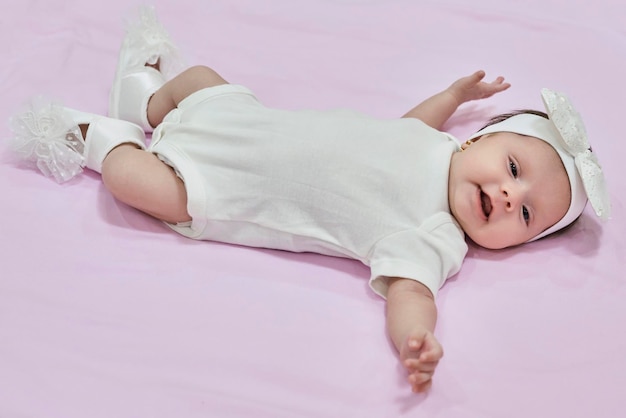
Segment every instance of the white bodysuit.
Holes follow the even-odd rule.
[[[312,252],[356,259],[371,267],[370,285],[375,292],[386,297],[387,277],[402,277],[416,280],[427,286],[435,295],[446,279],[458,271],[467,250],[463,232],[449,213],[447,187],[450,157],[458,148],[457,140],[413,118],[383,120],[350,111],[287,111],[266,108],[242,85],[221,85],[196,92],[182,101],[154,131],[150,150],[174,168],[185,184],[188,197],[188,211],[193,220],[187,225],[169,225],[176,231],[190,238],[301,252]]]

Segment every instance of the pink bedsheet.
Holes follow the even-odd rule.
[[[626,63],[626,3],[616,0],[569,2],[562,0],[495,1],[285,0],[156,0],[159,16],[192,64],[210,64],[228,80],[249,86],[268,105],[292,109],[349,107],[382,117],[395,117],[459,77],[482,67],[490,79],[503,74],[514,87],[489,101],[464,106],[447,126],[462,141],[489,115],[516,108],[541,108],[539,88],[548,87],[568,93],[584,116],[590,139],[605,169],[613,205],[613,219],[602,225],[589,209],[568,232],[515,250],[491,252],[472,246],[461,272],[444,286],[438,299],[440,318],[436,333],[446,351],[429,395],[411,395],[384,329],[384,302],[367,288],[368,269],[353,261],[187,240],[171,232],[167,227],[114,200],[92,172],[62,186],[19,164],[2,148],[0,159],[1,220],[0,315],[0,417],[64,418],[109,417],[622,417],[626,390],[626,319],[624,190]],[[42,93],[85,111],[105,112],[122,32],[121,20],[139,4],[134,1],[29,0],[7,4],[0,18],[0,118],[5,121],[29,97]],[[8,124],[1,125],[1,137],[9,137]]]

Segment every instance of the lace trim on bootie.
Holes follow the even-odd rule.
[[[141,6],[139,9],[139,18],[134,20],[126,20],[126,30],[127,34],[125,38],[126,46],[133,50],[133,55],[129,63],[130,67],[142,67],[146,64],[155,65],[160,58],[160,72],[166,76],[170,76],[179,71],[182,67],[180,53],[162,24],[158,20],[154,7],[150,6]]]
[[[10,118],[10,127],[14,136],[9,140],[9,144],[19,157],[36,166],[46,177],[52,177],[59,183],[63,183],[81,173],[85,164],[83,153],[85,144],[79,128],[73,120],[64,110],[62,106],[41,97],[36,97],[26,104],[22,112]]]

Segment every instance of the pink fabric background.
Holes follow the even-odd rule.
[[[486,102],[467,105],[449,122],[449,130],[462,141],[491,114],[521,107],[542,108],[538,90],[543,86],[567,92],[584,116],[591,141],[604,166],[613,203],[613,218],[603,226],[589,211],[565,234],[512,250],[490,252],[472,246],[462,272],[448,282],[440,292],[437,335],[447,351],[429,395],[411,395],[384,329],[384,302],[367,289],[367,269],[353,261],[193,241],[180,237],[158,222],[112,199],[93,172],[62,186],[15,162],[2,146],[0,157],[1,220],[0,337],[0,416],[50,418],[151,417],[622,417],[626,384],[624,192],[624,98],[626,94],[626,6],[623,1],[568,2],[563,0],[494,1],[274,0],[155,1],[161,19],[185,53],[189,64],[210,64],[228,80],[250,86],[265,104],[291,109],[351,107],[381,117],[395,117],[459,77],[483,67],[490,79],[502,74],[514,85],[508,92]],[[134,1],[10,1],[0,17],[0,117],[5,121],[29,97],[42,93],[85,111],[105,112],[122,32],[121,19],[138,4]],[[1,125],[0,136],[9,137],[8,124]]]

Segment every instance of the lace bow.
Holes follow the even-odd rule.
[[[166,30],[158,19],[154,6],[143,5],[138,9],[139,17],[135,20],[130,20],[126,22],[126,30],[127,34],[125,38],[126,46],[130,51],[133,51],[128,67],[142,67],[147,63],[153,65],[159,62],[160,66],[160,71],[168,78],[179,72],[183,68],[182,59],[179,50],[174,43]]]
[[[601,219],[606,220],[610,214],[610,201],[606,184],[602,169],[595,155],[591,150],[583,122],[579,114],[575,109],[568,97],[560,93],[544,88],[541,93],[547,112],[563,140],[561,147],[572,156],[581,179],[587,196],[595,212]]]
[[[54,178],[58,183],[62,183],[72,178],[81,172],[85,164],[83,155],[84,143],[79,129],[70,117],[65,115],[61,106],[50,102],[42,97],[35,97],[26,107],[22,113],[10,119],[11,126],[14,136],[10,141],[11,148],[23,159],[34,164],[46,176]]]

